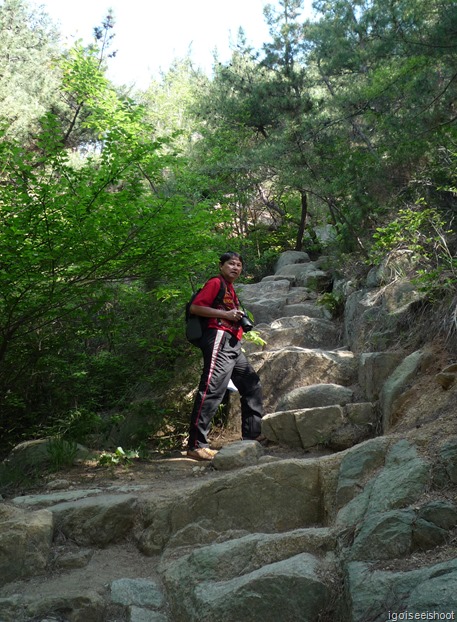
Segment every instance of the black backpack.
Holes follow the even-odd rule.
[[[189,300],[186,304],[185,310],[186,332],[186,338],[191,344],[198,347],[199,342],[207,325],[208,318],[195,315],[190,312],[190,307],[198,293],[203,289],[201,288],[194,292]],[[220,277],[220,288],[218,293],[211,306],[215,308],[222,302],[226,291],[226,287],[222,279]]]

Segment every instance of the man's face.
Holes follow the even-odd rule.
[[[223,277],[227,281],[231,283],[235,281],[240,275],[242,271],[243,264],[239,259],[234,257],[220,265],[220,272]]]

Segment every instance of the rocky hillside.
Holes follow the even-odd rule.
[[[412,619],[452,619],[457,610],[457,557],[455,553],[457,518],[457,360],[445,343],[431,342],[417,328],[422,298],[408,279],[397,276],[408,257],[391,258],[369,275],[362,289],[347,281],[335,281],[324,257],[313,263],[305,253],[283,253],[273,274],[257,284],[239,286],[240,297],[253,313],[266,346],[245,345],[263,383],[267,413],[262,426],[270,444],[213,439],[222,447],[211,465],[196,464],[180,454],[109,474],[96,470],[87,459],[73,469],[45,480],[40,488],[18,496],[6,495],[0,507],[0,621],[47,621],[217,622],[280,621],[379,622],[398,618],[400,613],[423,615]],[[344,320],[335,319],[317,300],[319,293],[331,291],[345,299]],[[43,443],[16,448],[8,462],[20,464],[33,451],[43,452]],[[237,395],[231,394],[230,421],[237,420]]]

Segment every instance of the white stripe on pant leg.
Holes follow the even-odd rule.
[[[225,331],[221,330],[217,330],[215,341],[213,347],[207,381],[204,393],[201,400],[199,411],[196,418],[195,425],[198,423],[203,406],[208,390],[217,360],[217,356],[220,350],[221,342]]]

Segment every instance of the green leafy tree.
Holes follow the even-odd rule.
[[[237,222],[245,223],[241,233],[245,236],[258,229],[260,223],[270,223],[270,228],[287,225],[288,233],[286,245],[301,250],[306,225],[309,217],[309,194],[313,192],[317,203],[321,203],[316,187],[319,171],[316,160],[313,130],[318,112],[318,104],[311,90],[313,84],[304,64],[303,25],[299,22],[303,1],[285,0],[280,3],[279,11],[268,5],[265,12],[270,29],[271,43],[265,44],[261,54],[247,47],[242,36],[229,64],[217,68],[215,78],[204,98],[200,113],[206,124],[202,132],[203,140],[201,145],[207,169],[212,168],[216,180],[225,184],[225,196],[231,198]],[[294,227],[293,238],[289,237]]]
[[[59,41],[59,34],[45,13],[40,10],[32,11],[26,0],[4,0],[0,7],[0,65],[2,69],[0,73],[0,123],[5,129],[7,136],[26,140],[30,133],[36,130],[39,119],[56,101],[60,79],[58,60],[60,56]]]
[[[325,192],[331,196],[338,211],[337,216],[346,225],[370,233],[388,209],[396,203],[399,193],[414,201],[438,185],[429,181],[430,166],[454,139],[454,116],[452,102],[455,98],[455,47],[452,34],[455,30],[455,3],[432,2],[425,4],[418,0],[401,0],[395,3],[340,0],[336,2],[317,1],[314,6],[321,14],[320,20],[306,26],[306,35],[309,47],[308,62],[315,70],[324,97],[327,120],[320,133],[322,140],[334,146],[325,161],[329,182]]]
[[[189,204],[179,184],[169,182],[170,171],[177,177],[179,156],[170,154],[166,140],[150,140],[152,129],[144,119],[142,107],[127,99],[119,97],[100,71],[97,54],[77,46],[62,64],[62,89],[85,104],[82,125],[97,141],[81,146],[76,154],[65,147],[68,128],[58,116],[50,112],[41,119],[41,130],[32,149],[27,149],[18,141],[4,137],[0,142],[1,175],[0,187],[0,375],[2,426],[4,433],[39,423],[37,414],[51,406],[53,416],[58,416],[56,397],[63,389],[64,378],[56,372],[58,361],[68,363],[67,348],[78,361],[94,351],[94,336],[104,337],[98,346],[103,350],[109,347],[109,330],[119,331],[115,323],[106,320],[118,284],[144,280],[150,292],[172,289],[168,284],[175,282],[184,290],[184,269],[193,263],[191,257],[203,257],[211,229],[219,216],[204,203]],[[56,391],[43,376],[52,369],[52,382],[60,382]],[[73,381],[66,384],[74,387],[78,373],[87,373],[73,365]],[[103,367],[115,375],[114,357]]]
[[[372,232],[390,213],[405,205],[398,198],[414,204],[423,196],[447,203],[453,200],[444,189],[452,185],[452,146],[455,142],[455,47],[453,40],[456,12],[438,0],[425,5],[419,0],[403,0],[396,2],[339,0],[335,2],[314,2],[318,17],[314,22],[301,20],[301,0],[282,0],[277,7],[266,6],[265,16],[270,27],[270,40],[258,53],[247,46],[241,36],[230,63],[216,66],[215,77],[202,96],[199,112],[202,120],[196,161],[232,213],[232,225],[242,238],[251,237],[261,220],[276,228],[279,221],[296,225],[295,248],[301,248],[305,224],[328,219],[336,226],[344,249],[361,251],[367,257]]]
[[[179,145],[182,151],[186,151],[192,144],[196,127],[195,119],[192,112],[196,100],[203,89],[208,82],[208,78],[199,70],[194,68],[190,57],[174,60],[168,71],[163,73],[160,78],[152,80],[148,88],[143,92],[139,94],[139,100],[144,105],[146,118],[154,129],[156,137],[161,138],[175,136],[174,145]]]

